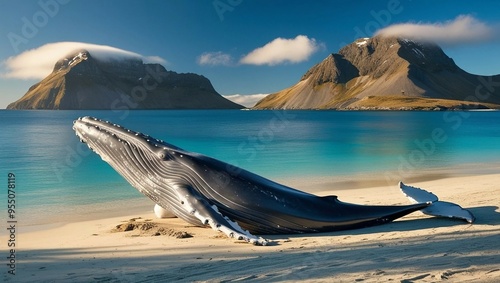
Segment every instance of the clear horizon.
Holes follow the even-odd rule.
[[[4,108],[24,95],[30,86],[38,82],[55,63],[51,57],[64,51],[61,42],[78,42],[110,47],[161,63],[169,70],[181,73],[190,72],[206,76],[220,94],[245,101],[249,94],[265,94],[279,91],[296,83],[308,69],[345,45],[361,37],[370,37],[382,32],[436,41],[458,66],[470,73],[484,75],[500,74],[497,62],[500,57],[499,18],[500,3],[496,1],[441,1],[437,2],[401,0],[351,2],[347,1],[272,1],[217,0],[211,1],[123,1],[87,2],[79,0],[3,1],[0,16],[3,38],[0,42],[0,109]]]

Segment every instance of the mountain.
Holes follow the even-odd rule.
[[[172,71],[168,71],[159,64],[144,64],[141,58],[112,56],[107,57],[93,56],[88,50],[78,50],[63,58],[56,63],[51,74],[38,83],[30,87],[28,91],[22,98],[8,105],[7,109],[151,109],[240,109],[244,107],[226,99],[216,92],[209,80],[203,76],[191,73],[180,74]]]
[[[484,108],[500,108],[500,88],[494,88],[500,80],[500,75],[492,76],[481,76],[470,74],[461,69],[435,44],[418,42],[408,39],[377,37],[359,39],[341,49],[338,53],[330,55],[305,73],[297,84],[276,93],[271,94],[257,103],[253,109],[359,109],[420,110]]]

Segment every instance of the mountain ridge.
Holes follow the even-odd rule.
[[[470,74],[459,68],[451,58],[447,56],[437,44],[419,42],[402,38],[388,38],[377,36],[372,38],[361,38],[345,46],[308,70],[295,85],[278,92],[271,94],[257,103],[253,109],[308,109],[371,110],[420,110],[486,108],[500,108],[500,92],[495,89],[487,99],[477,94],[477,89],[482,80],[500,80],[500,76],[481,76]]]
[[[168,71],[160,64],[146,64],[139,58],[130,57],[124,58],[116,58],[110,57],[106,59],[93,57],[91,53],[83,48],[72,52],[56,62],[51,74],[29,88],[26,94],[18,100],[8,105],[6,109],[59,109],[63,110],[88,109],[121,109],[125,107],[129,109],[240,109],[245,107],[228,100],[221,96],[213,87],[211,83],[206,77],[191,73],[177,73],[173,71]]]

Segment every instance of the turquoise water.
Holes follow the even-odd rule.
[[[349,112],[327,111],[240,111],[236,110],[186,111],[137,111],[123,112],[101,111],[0,111],[0,171],[6,192],[8,172],[16,174],[16,201],[19,205],[19,215],[28,218],[41,214],[49,217],[71,206],[105,204],[111,201],[143,198],[140,194],[127,183],[111,168],[77,139],[72,129],[72,121],[79,117],[88,115],[109,120],[130,129],[142,132],[171,143],[187,150],[202,153],[236,165],[274,180],[301,179],[333,181],[355,175],[378,176],[395,182],[417,174],[423,170],[430,171],[473,163],[493,163],[500,160],[500,112]],[[1,193],[1,202],[7,204],[7,193]]]

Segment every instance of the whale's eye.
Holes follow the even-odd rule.
[[[171,160],[172,158],[172,157],[168,151],[163,149],[161,150],[159,150],[157,154],[158,157],[163,160]]]

